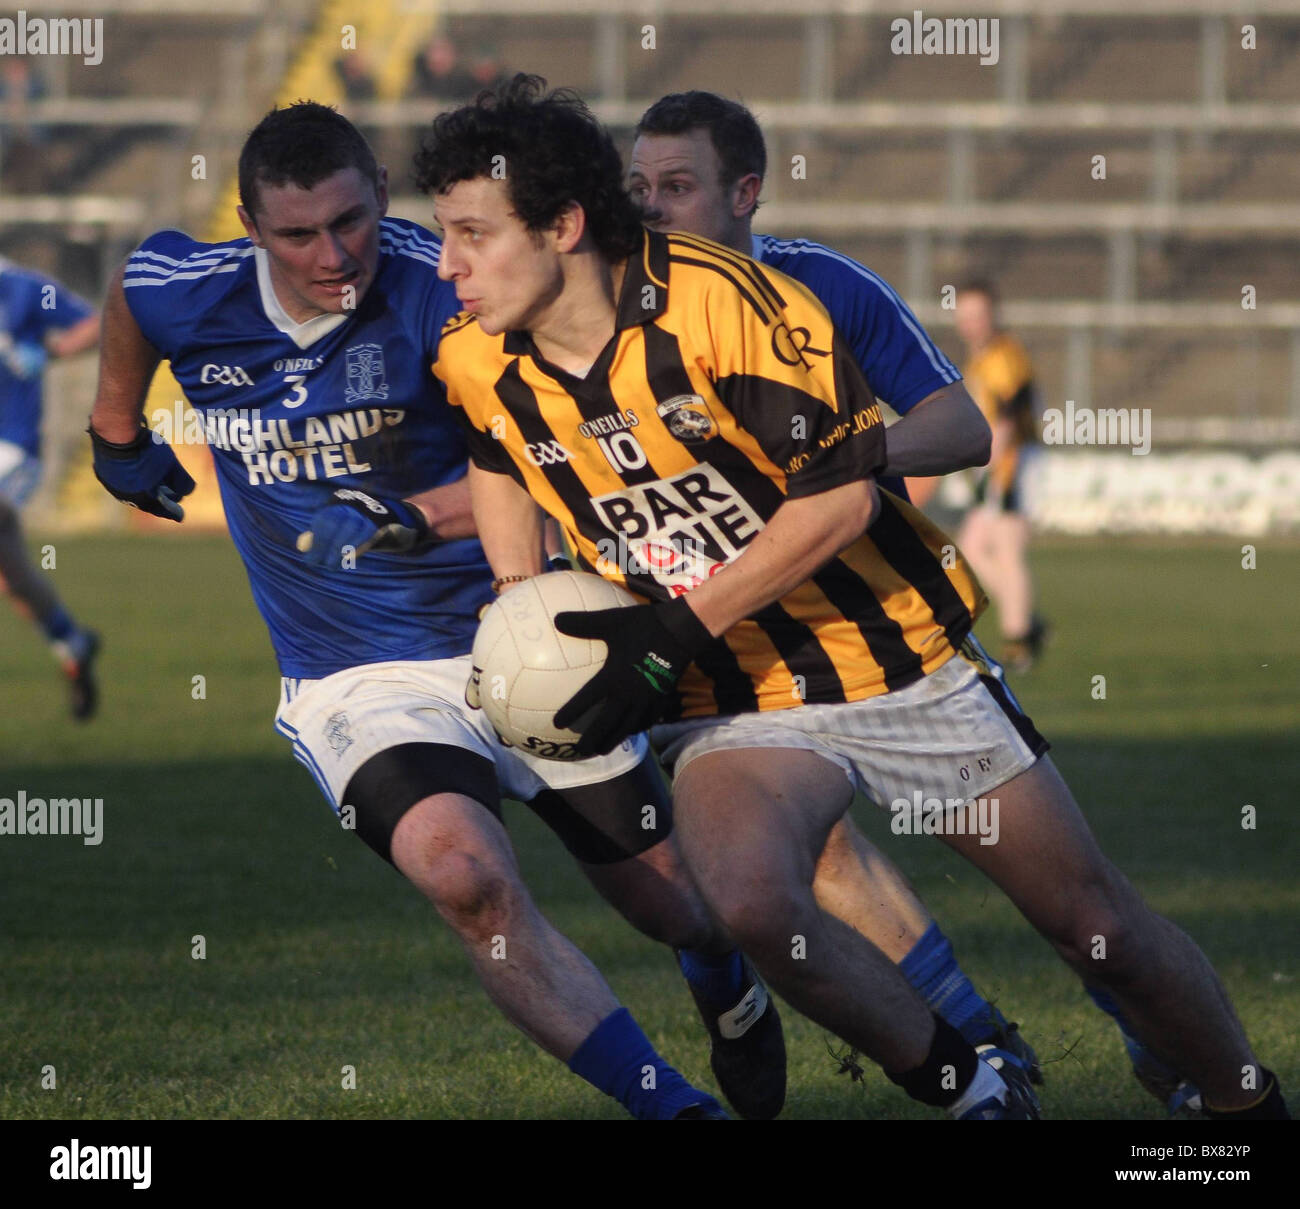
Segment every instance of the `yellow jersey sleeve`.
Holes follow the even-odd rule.
[[[675,283],[681,274],[694,279],[686,321],[698,367],[711,379],[720,402],[730,411],[737,425],[755,438],[768,459],[785,473],[788,499],[818,493],[878,473],[885,465],[884,425],[880,409],[848,346],[815,296],[795,280],[712,242],[670,235]]]

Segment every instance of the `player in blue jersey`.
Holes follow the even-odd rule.
[[[847,340],[876,395],[905,417],[888,429],[889,478],[882,475],[881,485],[905,497],[902,476],[931,476],[986,463],[989,455],[989,430],[951,362],[937,348],[896,292],[874,272],[843,254],[815,242],[754,235],[751,228],[767,163],[762,131],[746,107],[712,93],[697,91],[666,96],[646,111],[637,127],[628,183],[653,228],[694,232],[738,249],[804,283],[818,296]],[[851,825],[835,828],[817,871],[817,896],[898,962],[930,1005],[974,1039],[981,1029],[1002,1027],[1001,1015],[982,1001],[955,963],[951,947],[899,871]],[[1093,1001],[1116,1020],[1138,1081],[1175,1115],[1186,1115],[1202,1107],[1199,1089],[1167,1066],[1143,1044],[1111,995],[1099,987],[1087,988]]]
[[[988,457],[990,430],[962,385],[960,373],[930,339],[901,298],[883,279],[844,255],[816,243],[754,235],[751,230],[766,160],[762,133],[747,108],[713,94],[699,91],[664,97],[641,116],[630,163],[629,188],[652,229],[685,232],[710,238],[753,256],[806,284],[826,306],[876,395],[906,419],[889,428],[890,467],[879,483],[906,498],[903,476],[923,464],[936,474],[979,464]],[[832,830],[816,872],[817,898],[895,961],[925,1000],[974,1044],[994,1043],[1018,1053],[1037,1082],[1041,1076],[1033,1052],[995,1006],[979,995],[957,962],[951,945],[898,868],[867,839],[847,815]]]
[[[39,482],[43,375],[49,358],[69,356],[93,347],[99,338],[99,318],[93,308],[60,283],[0,258],[0,590],[7,589],[17,607],[38,622],[69,683],[71,716],[82,722],[94,714],[98,698],[94,665],[100,642],[97,633],[78,624],[59,598],[49,577],[33,565],[26,549],[20,518],[21,509]]]
[[[453,289],[437,279],[439,242],[417,225],[386,218],[386,177],[359,133],[330,108],[302,103],[268,115],[248,139],[240,159],[241,213],[249,238],[209,246],[168,230],[146,239],[109,287],[100,383],[91,424],[96,474],[114,496],[161,516],[182,520],[181,498],[194,486],[170,450],[142,427],[141,406],[155,367],[164,356],[205,424],[229,524],[281,666],[282,694],[276,722],[346,825],[413,882],[455,930],[491,1000],[528,1036],[641,1118],[716,1118],[722,1110],[661,1058],[591,964],[540,915],[523,884],[499,815],[502,794],[525,801],[559,833],[599,891],[646,933],[683,950],[683,969],[710,1028],[718,1080],[741,1115],[775,1116],[785,1093],[784,1045],[775,1006],[703,906],[676,853],[669,800],[641,737],[603,758],[573,763],[544,762],[505,747],[464,698],[477,613],[494,588],[469,512],[466,444],[430,371],[443,322],[458,309]],[[642,830],[648,802],[657,806],[656,826]]]

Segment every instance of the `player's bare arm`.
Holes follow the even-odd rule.
[[[94,347],[99,340],[100,332],[100,318],[97,314],[88,317],[65,329],[51,334],[47,341],[47,349],[52,356],[58,358],[71,356]]]
[[[431,536],[441,540],[470,537],[476,533],[471,507],[468,478],[462,478],[452,483],[432,488],[407,497],[405,502],[418,509],[424,517]]]
[[[471,463],[467,477],[473,506],[473,516],[481,543],[495,577],[532,576],[543,572],[544,514],[523,488],[507,474],[491,472]]]
[[[103,439],[117,443],[127,443],[134,439],[140,428],[144,402],[155,371],[161,360],[161,354],[144,336],[126,302],[123,285],[124,267],[120,267],[109,284],[103,311],[103,335],[97,391],[91,417],[91,427]]]

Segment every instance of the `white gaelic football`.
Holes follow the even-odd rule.
[[[554,714],[601,669],[607,656],[606,642],[570,636],[555,630],[553,618],[564,611],[594,611],[640,603],[626,591],[594,574],[564,571],[538,575],[504,592],[483,614],[471,652],[482,708],[498,734],[510,744],[539,757],[558,760],[574,760],[578,732],[554,727]]]

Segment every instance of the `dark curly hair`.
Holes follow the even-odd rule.
[[[376,159],[367,142],[353,124],[331,107],[312,101],[299,101],[285,108],[273,108],[248,135],[239,158],[238,177],[240,200],[246,211],[256,219],[260,185],[279,187],[291,183],[308,190],[336,172],[355,166],[377,190],[378,174]]]
[[[757,174],[761,179],[766,173],[766,151],[764,138],[756,120],[745,106],[710,92],[694,90],[664,96],[644,112],[635,130],[635,136],[685,134],[697,128],[707,129],[720,163],[721,184],[728,188],[746,175]]]
[[[552,228],[567,205],[575,201],[584,211],[587,229],[601,254],[610,261],[624,259],[638,248],[644,233],[637,209],[624,190],[622,161],[612,139],[576,93],[565,88],[547,92],[544,78],[521,73],[496,88],[482,91],[473,103],[439,115],[425,135],[414,163],[415,184],[423,192],[436,195],[463,181],[504,174],[512,206],[530,233]]]

